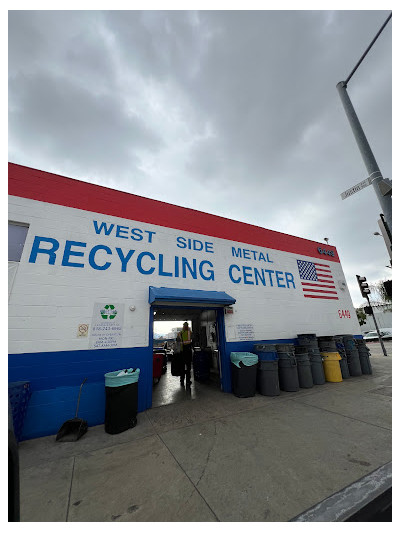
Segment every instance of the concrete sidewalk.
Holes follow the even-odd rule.
[[[349,378],[341,383],[330,383],[293,393],[282,392],[278,397],[257,396],[243,399],[211,389],[205,395],[197,394],[196,399],[154,408],[139,414],[136,428],[114,436],[106,434],[103,426],[92,427],[82,439],[74,443],[55,443],[54,436],[20,442],[21,521],[287,521],[337,491],[391,460],[391,357],[382,357],[379,345],[371,346],[373,375]]]

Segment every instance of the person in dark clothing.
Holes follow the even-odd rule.
[[[182,359],[182,369],[180,377],[180,382],[183,387],[184,385],[185,375],[186,377],[186,385],[189,386],[191,385],[191,376],[192,354],[192,334],[191,330],[188,325],[188,322],[184,322],[182,331],[178,333],[178,342],[180,342],[182,347],[181,355]]]

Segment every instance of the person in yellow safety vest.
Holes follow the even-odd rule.
[[[192,382],[191,381],[191,375],[192,353],[192,334],[191,330],[188,325],[188,322],[184,322],[182,331],[178,333],[178,340],[182,346],[182,368],[180,378],[180,382],[183,387],[184,385],[185,374],[186,376],[186,386],[190,386]]]

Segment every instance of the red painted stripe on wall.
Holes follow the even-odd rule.
[[[320,267],[329,268],[329,266],[325,264],[321,264],[314,262],[314,265]]]
[[[322,245],[316,242],[218,216],[142,197],[73,179],[15,164],[9,162],[9,194],[15,196],[93,212],[185,231],[260,247],[288,252],[315,258],[321,257],[317,249]],[[340,262],[337,252],[335,247],[324,245],[324,249],[334,251],[335,257],[327,256],[324,260],[332,262]]]
[[[326,293],[333,294],[337,294],[337,292],[335,291],[330,291],[319,289],[303,288],[303,292],[315,292],[323,294]]]
[[[338,297],[322,296],[306,295],[303,296],[306,298],[315,298],[328,299],[332,299],[336,300],[340,299]]]
[[[302,282],[302,285],[317,287],[332,288],[336,289],[335,285],[330,284],[330,285],[321,284],[307,283]]]

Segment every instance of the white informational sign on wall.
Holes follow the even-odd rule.
[[[92,349],[96,349],[117,348],[121,346],[123,330],[124,304],[110,303],[103,303],[94,303],[93,317],[91,326],[90,347]]]
[[[254,330],[254,328],[253,324],[239,324],[237,325],[236,326],[236,331],[238,340],[243,341],[255,340]]]

